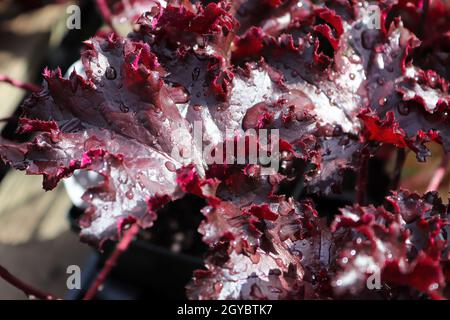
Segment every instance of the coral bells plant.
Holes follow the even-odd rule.
[[[50,191],[63,179],[79,171],[96,171],[102,182],[89,188],[83,197],[89,206],[79,220],[81,239],[100,248],[106,239],[120,240],[118,247],[123,251],[138,230],[158,223],[158,214],[167,204],[191,194],[206,202],[200,213],[204,218],[198,229],[209,249],[205,257],[205,269],[196,271],[186,289],[189,299],[387,299],[450,298],[449,209],[436,192],[445,171],[446,157],[425,195],[397,187],[406,151],[415,153],[418,161],[426,161],[433,156],[427,146],[431,141],[441,145],[445,153],[450,151],[449,111],[450,33],[450,9],[447,1],[386,0],[377,2],[355,1],[241,0],[231,1],[134,1],[144,9],[132,31],[125,38],[114,32],[102,32],[85,43],[81,56],[85,74],[72,73],[66,79],[59,70],[45,70],[43,84],[23,104],[18,133],[32,133],[32,139],[24,143],[1,141],[0,156],[14,168],[43,176],[43,188]],[[383,202],[369,197],[371,161],[380,157],[397,159]],[[250,151],[244,148],[254,142],[280,161],[278,167],[267,175],[266,163],[251,161]],[[119,1],[98,1],[106,22],[128,13]],[[239,162],[234,150],[230,161],[207,162],[199,147],[209,145],[209,155],[223,161],[222,153],[239,144],[246,150]],[[333,210],[320,204],[347,190],[353,191],[348,202]],[[194,123],[201,123],[202,140],[194,139]],[[268,131],[267,142],[262,143],[261,134]]]

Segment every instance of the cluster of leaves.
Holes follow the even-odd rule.
[[[450,257],[447,239],[449,230],[448,208],[433,192],[422,196],[403,190],[392,191],[382,207],[355,205],[342,208],[331,224],[327,223],[328,212],[317,212],[311,197],[318,194],[325,196],[340,192],[345,172],[356,171],[363,180],[357,191],[363,193],[367,157],[375,155],[384,146],[413,150],[421,162],[431,155],[425,144],[433,140],[450,152],[448,79],[449,73],[450,10],[444,1],[385,0],[379,2],[380,28],[375,30],[368,20],[373,19],[373,4],[364,1],[244,0],[209,2],[139,0],[132,3],[149,9],[138,18],[136,29],[126,37],[111,33],[102,33],[86,42],[82,54],[85,76],[74,72],[66,79],[59,71],[45,70],[43,88],[24,103],[18,132],[35,134],[27,143],[0,142],[0,155],[16,169],[43,176],[45,190],[53,189],[60,180],[79,170],[98,172],[103,182],[89,188],[83,198],[90,205],[80,220],[82,240],[101,246],[106,239],[117,239],[124,224],[134,221],[143,228],[152,227],[159,209],[189,193],[205,199],[204,218],[199,230],[209,248],[206,259],[206,269],[197,271],[188,287],[188,297],[196,299],[256,299],[391,298],[450,297]],[[202,122],[204,146],[213,144],[219,151],[231,142],[250,138],[237,134],[242,129],[279,129],[280,169],[271,175],[261,175],[261,163],[207,165],[192,134],[194,122]],[[375,273],[379,273],[383,284],[380,290],[369,290],[365,280]],[[127,16],[129,12],[115,1],[108,19]]]

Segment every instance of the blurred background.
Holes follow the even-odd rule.
[[[95,270],[99,260],[92,249],[79,241],[71,217],[77,213],[62,184],[51,192],[43,192],[42,187],[42,178],[38,176],[25,176],[24,172],[11,170],[1,162],[0,167],[0,263],[20,278],[36,287],[52,293],[60,297],[77,298],[77,293],[71,293],[67,291],[66,281],[67,277],[66,268],[70,265],[80,265],[84,271],[89,265]],[[47,66],[52,69],[59,66],[64,73],[79,57],[82,41],[92,37],[102,26],[102,20],[93,0],[76,1],[81,10],[81,28],[69,30],[66,25],[68,16],[67,9],[74,1],[0,0],[0,74],[9,76],[17,80],[38,84],[42,81],[41,72]],[[1,133],[4,138],[15,139],[16,121],[14,117],[20,114],[20,105],[28,92],[0,82],[0,118],[10,120],[0,122]],[[414,155],[410,152],[406,157],[406,164],[401,177],[401,186],[420,192],[424,192],[440,163],[439,157],[435,156],[426,163],[418,163]],[[23,293],[0,279],[0,299],[26,299]],[[184,257],[187,265],[185,274],[181,274],[180,284],[186,283],[193,268],[197,268],[202,262]],[[440,189],[441,196],[446,200],[448,196],[450,177],[448,170]],[[173,297],[182,297],[182,287],[176,289],[167,284]],[[129,289],[126,294],[111,295],[107,297],[136,298]],[[144,252],[153,252],[153,257],[163,253],[146,245]],[[441,147],[430,144],[433,153],[442,155]],[[391,171],[395,164],[391,160],[383,170]],[[145,269],[147,265],[134,261],[132,265],[141,265]],[[168,258],[167,266],[176,265]],[[129,285],[130,281],[126,280],[120,283]],[[126,272],[131,273],[127,266]]]
[[[2,162],[0,169],[0,264],[28,283],[61,297],[66,295],[67,265],[84,265],[88,260],[91,249],[86,245],[79,242],[77,234],[70,230],[70,223],[68,217],[72,204],[66,193],[62,184],[52,192],[42,191],[42,178],[38,176],[25,176],[23,172],[9,170]],[[97,12],[93,1],[81,1],[77,3],[81,9],[81,29],[70,30],[66,27],[67,7],[75,2],[26,0],[1,0],[0,5],[0,74],[9,76],[17,80],[39,84],[41,80],[41,73],[44,67],[55,68],[59,65],[64,72],[78,58],[82,41],[92,36],[101,25],[101,17]],[[7,118],[20,114],[19,105],[28,92],[0,82],[0,118]],[[23,293],[0,279],[0,299],[26,299]],[[14,138],[15,130],[15,120],[0,122],[0,128],[3,137]]]

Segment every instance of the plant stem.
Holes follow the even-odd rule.
[[[447,170],[449,161],[449,157],[448,155],[444,155],[441,162],[439,166],[434,173],[432,179],[429,184],[427,188],[427,192],[433,191],[437,191],[444,177]]]
[[[13,286],[22,291],[28,297],[33,297],[44,300],[53,300],[57,298],[52,295],[47,293],[46,293],[27,284],[15,276],[13,275],[6,269],[2,266],[0,266],[0,277],[2,278]]]
[[[118,258],[125,252],[132,241],[139,231],[139,226],[134,222],[129,229],[125,231],[123,237],[120,241],[116,246],[113,252],[106,261],[102,269],[91,286],[86,293],[83,300],[89,300],[93,299],[99,288],[103,284],[111,270],[117,262]]]
[[[391,189],[394,190],[398,189],[401,177],[402,170],[406,159],[406,153],[405,149],[401,148],[397,150],[397,152],[396,161],[394,171],[392,175],[392,182]]]
[[[34,92],[37,92],[41,90],[41,87],[31,83],[24,82],[10,78],[9,76],[3,75],[0,74],[0,82],[5,82],[10,84],[18,88]]]
[[[356,202],[361,205],[364,205],[366,196],[367,183],[368,175],[368,169],[369,153],[366,147],[362,149],[361,154],[360,165],[357,178],[356,191]]]

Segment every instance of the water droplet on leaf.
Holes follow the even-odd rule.
[[[354,64],[356,64],[361,63],[361,59],[359,55],[355,54],[354,54],[349,57],[349,61]]]
[[[401,115],[405,116],[409,114],[410,110],[409,106],[405,105],[407,104],[401,103],[398,106],[398,111]]]
[[[128,113],[129,111],[129,107],[124,104],[122,101],[119,106],[120,110],[125,113]]]
[[[133,199],[134,195],[132,191],[130,190],[128,190],[125,194],[125,195],[129,200]]]
[[[180,103],[187,103],[190,99],[190,93],[184,86],[180,85],[176,85],[172,87],[171,92],[171,97],[175,103],[179,104]]]
[[[168,170],[172,172],[175,172],[176,171],[176,167],[175,166],[172,162],[168,161],[166,163],[165,161],[165,166],[167,169]]]
[[[105,76],[108,80],[112,80],[116,79],[117,76],[116,71],[114,68],[109,66],[110,67],[107,67],[105,72]]]
[[[192,80],[195,81],[199,78],[200,73],[200,69],[199,67],[195,67],[193,71],[192,72]]]

